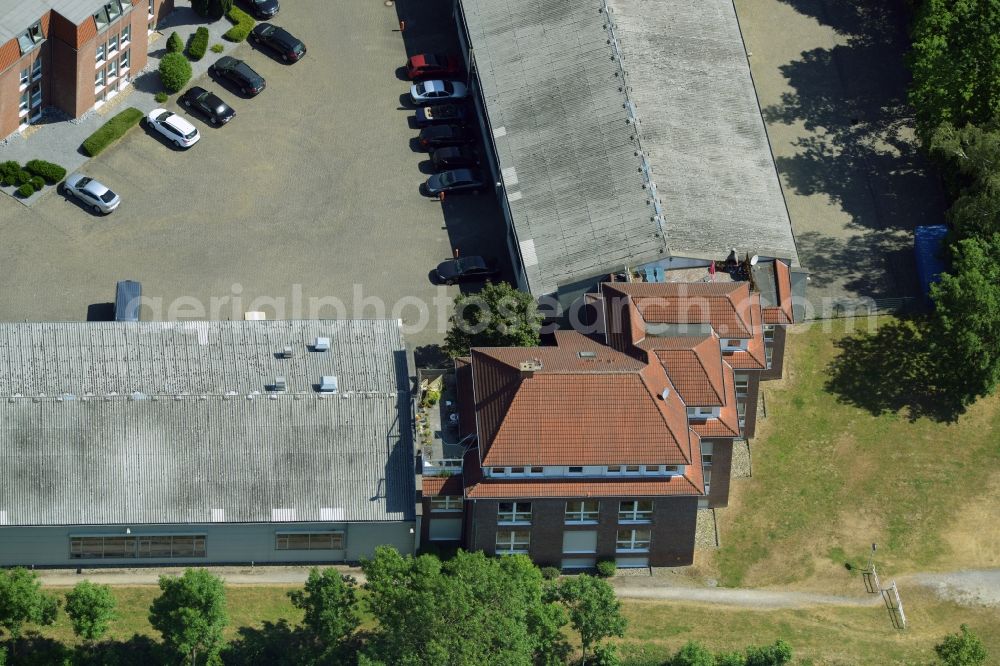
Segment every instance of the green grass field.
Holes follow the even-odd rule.
[[[784,380],[764,384],[768,418],[760,423],[757,439],[752,442],[754,477],[733,482],[730,507],[719,513],[722,548],[699,563],[728,586],[786,585],[811,581],[828,590],[843,582],[846,564],[864,565],[872,541],[878,543],[878,559],[886,573],[897,575],[908,572],[1000,565],[1000,537],[995,530],[981,530],[982,521],[1000,514],[1000,496],[994,491],[1000,481],[1000,401],[996,396],[980,401],[955,423],[942,423],[925,417],[910,421],[903,412],[875,415],[843,401],[827,389],[830,363],[838,352],[835,341],[843,337],[850,320],[834,321],[832,333],[818,324],[789,332]]]

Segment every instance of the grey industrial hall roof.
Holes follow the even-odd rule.
[[[112,323],[0,324],[0,525],[68,525],[411,520],[414,513],[413,452],[406,357],[398,321],[238,321],[183,323]],[[324,395],[315,389],[322,375],[337,377],[338,392]],[[267,390],[278,375],[286,378],[287,391],[278,395]],[[310,345],[317,336],[330,338],[329,351],[315,351]],[[293,358],[279,358],[285,346],[292,348]]]
[[[798,263],[792,232],[757,101],[732,0],[510,0],[461,0],[522,258],[532,293],[539,294],[605,273],[671,256],[718,260],[732,248]],[[641,170],[643,153],[662,206],[662,225],[653,219],[656,213]],[[635,104],[634,123],[629,118],[628,103]]]

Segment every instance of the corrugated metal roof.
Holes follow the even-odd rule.
[[[533,293],[548,293],[563,285],[670,255],[703,258],[724,256],[733,246],[798,262],[789,221],[767,141],[731,0],[609,0],[611,24],[603,0],[506,0],[461,0],[502,171],[516,170],[517,184],[506,183],[506,192],[519,244],[533,246],[537,264],[525,257],[525,270]],[[661,234],[641,171],[640,145],[646,154],[663,208],[665,234]],[[635,102],[638,125],[629,122],[628,100]],[[609,41],[611,25],[619,46],[617,58]],[[628,98],[619,65],[628,73]]]
[[[297,521],[319,521],[342,515],[348,521],[407,520],[413,518],[415,489],[406,356],[398,321],[230,321],[218,322],[0,324],[0,510],[7,513],[7,525],[105,524],[210,522],[222,509],[225,522],[271,522],[274,516]],[[336,375],[339,393],[323,396],[312,388],[321,375]],[[265,389],[279,374],[286,377],[289,392],[272,397]],[[306,351],[306,344],[319,334],[332,340],[328,352]],[[284,346],[293,347],[293,359],[276,358]]]
[[[42,17],[50,9],[50,3],[43,0],[0,0],[0,43],[16,38]]]

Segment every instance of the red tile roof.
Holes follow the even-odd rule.
[[[571,331],[556,335],[557,347],[511,348],[478,348],[472,350],[473,394],[478,422],[479,443],[483,466],[659,464],[688,464],[692,455],[685,406],[660,364],[641,361]],[[540,363],[542,369],[522,375],[519,365],[523,360]]]
[[[684,324],[689,323],[709,323],[721,338],[751,338],[752,302],[749,282],[704,282],[700,283],[603,283],[602,288],[605,294],[630,296],[636,308],[646,323]]]
[[[730,365],[722,362],[722,370],[724,403],[721,407],[719,417],[702,421],[690,421],[690,427],[703,438],[715,437],[724,438],[739,437],[740,433],[734,372]]]
[[[756,314],[752,320],[752,335],[749,340],[746,351],[730,352],[723,352],[724,358],[733,368],[742,369],[754,369],[758,370],[766,368],[765,344],[763,338],[763,329],[761,319],[760,294],[753,293],[750,300],[752,304],[751,312]]]
[[[725,403],[722,356],[718,337],[711,335],[700,338],[685,337],[663,338],[646,338],[639,346],[651,351],[661,363],[687,406],[721,406]]]
[[[422,477],[422,494],[424,497],[437,496],[459,496],[463,495],[463,481],[461,475],[454,475],[449,477],[434,477],[426,476]]]
[[[779,303],[778,307],[768,307],[763,309],[762,316],[764,324],[790,324],[793,320],[790,272],[788,265],[782,261],[777,259],[773,261],[776,285],[776,292]]]

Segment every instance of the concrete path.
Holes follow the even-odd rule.
[[[966,606],[980,606],[1000,608],[1000,570],[970,570],[954,572],[927,574],[918,574],[904,579],[932,589],[939,597]]]
[[[147,65],[142,72],[131,72],[132,84],[100,107],[87,112],[80,118],[71,120],[60,113],[51,111],[37,124],[31,126],[0,141],[0,161],[13,160],[23,164],[32,159],[40,159],[56,163],[66,168],[69,173],[79,170],[90,159],[79,150],[82,142],[114,115],[129,107],[137,108],[145,113],[164,105],[155,101],[154,95],[163,90],[158,71],[160,59],[166,52],[165,48],[167,37],[175,30],[186,44],[189,37],[201,26],[206,26],[210,32],[209,45],[222,44],[225,50],[218,54],[209,50],[200,62],[192,62],[192,81],[207,72],[210,65],[240,45],[224,40],[221,36],[233,26],[226,18],[211,23],[197,16],[189,6],[179,6],[160,23],[156,32],[151,35]],[[16,198],[21,203],[31,206],[52,189],[48,187],[27,199]],[[4,192],[11,196],[15,188],[0,188]]]
[[[853,596],[841,596],[807,592],[734,588],[697,588],[660,586],[650,582],[656,579],[638,578],[623,578],[614,580],[614,587],[619,598],[631,599],[683,601],[765,610],[797,608],[822,605],[827,606],[875,606],[883,604],[881,596],[875,595]]]

